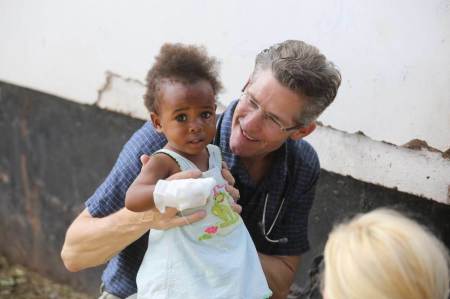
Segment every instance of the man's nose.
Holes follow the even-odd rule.
[[[241,120],[245,126],[246,129],[249,130],[253,129],[260,130],[262,129],[264,118],[263,113],[258,109],[249,112],[244,116],[243,121]]]

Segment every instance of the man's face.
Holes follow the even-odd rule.
[[[235,110],[232,121],[232,129],[230,139],[230,147],[233,153],[244,158],[261,159],[277,149],[290,137],[296,139],[305,136],[300,133],[302,129],[284,132],[275,122],[285,127],[291,127],[297,125],[296,121],[298,116],[302,109],[305,100],[289,89],[281,85],[275,78],[270,70],[266,70],[257,74],[245,89],[245,95],[240,100]]]

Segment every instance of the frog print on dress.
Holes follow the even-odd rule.
[[[225,189],[225,185],[216,185],[213,190],[213,194],[211,200],[212,200],[212,204],[210,208],[212,215],[216,216],[217,220],[218,220],[215,224],[205,227],[203,234],[200,235],[198,239],[201,241],[211,239],[217,235],[222,236],[228,235],[236,226],[240,221],[239,214],[233,211],[230,205],[230,203],[233,199]]]

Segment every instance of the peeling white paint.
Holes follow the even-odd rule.
[[[442,153],[425,150],[413,150],[374,140],[359,133],[351,134],[328,127],[318,126],[315,132],[306,138],[318,152],[322,168],[343,175],[348,175],[359,180],[397,189],[400,191],[425,197],[443,203],[450,204],[449,196],[450,176],[450,160],[442,158]]]
[[[145,85],[138,80],[128,78],[124,78],[117,74],[107,71],[105,74],[106,78],[104,84],[99,88],[97,100],[95,104],[102,108],[107,110],[126,114],[132,117],[145,120],[149,120],[149,113],[144,104],[143,96],[145,93]],[[219,101],[217,104],[217,113],[223,112],[226,106]]]
[[[417,195],[443,203],[450,204],[449,196],[450,180],[450,160],[442,158],[442,153],[425,150],[413,150],[374,140],[360,133],[351,134],[324,126],[318,126],[314,133],[306,138],[318,152],[322,169],[344,175],[348,175],[359,180],[391,188],[395,188],[400,191]],[[146,88],[140,83],[132,80],[126,80],[118,76],[110,76],[108,87],[103,92],[99,102],[99,106],[109,110],[123,113],[139,119],[148,119],[146,109],[141,100]]]
[[[269,45],[287,39],[301,39],[315,45],[341,68],[343,82],[335,102],[320,118],[322,122],[348,132],[362,131],[375,140],[384,140],[399,145],[417,137],[443,152],[450,147],[450,21],[450,2],[446,0],[381,0],[377,1],[339,0],[308,1],[299,0],[259,1],[255,0],[201,1],[194,0],[180,1],[173,0],[159,1],[136,0],[132,2],[101,0],[58,1],[52,0],[31,1],[19,0],[1,0],[0,5],[0,35],[2,39],[0,50],[0,80],[39,90],[82,103],[95,103],[97,96],[97,89],[103,83],[105,70],[111,70],[126,77],[144,79],[161,45],[165,42],[180,42],[206,45],[210,54],[222,61],[222,78],[226,88],[220,99],[224,104],[236,98],[251,71],[256,54]]]
[[[145,88],[144,84],[137,80],[129,79],[125,79],[118,75],[107,71],[104,85],[99,89],[96,104],[100,107],[112,111],[114,111],[126,114],[136,118],[145,119],[145,120],[149,119],[149,114],[144,104],[143,96],[145,92]]]
[[[201,44],[207,46],[209,53],[222,61],[222,77],[226,89],[218,100],[225,105],[237,97],[252,68],[255,55],[262,49],[276,42],[288,39],[301,39],[315,45],[341,68],[343,82],[335,101],[319,119],[323,122],[343,131],[322,127],[309,138],[319,152],[324,169],[443,202],[449,202],[449,162],[436,153],[410,150],[380,142],[385,141],[400,145],[417,138],[442,151],[450,149],[450,37],[450,4],[448,0],[349,1],[335,0],[313,1],[278,0],[275,6],[272,1],[194,1],[156,1],[137,0],[132,3],[103,0],[55,1],[2,0],[0,4],[0,35],[2,39],[0,50],[0,80],[42,91],[81,103],[96,104],[100,107],[144,119],[149,117],[143,103],[144,86],[139,81],[124,78],[129,77],[143,79],[163,42],[177,42]],[[121,76],[112,74],[105,86],[105,70],[112,70]],[[371,138],[342,132],[362,131]]]

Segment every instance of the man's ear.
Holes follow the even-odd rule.
[[[298,140],[307,136],[313,132],[316,128],[316,123],[313,121],[308,125],[304,127],[302,127],[298,129],[290,135],[290,138],[294,140]]]
[[[162,133],[162,128],[159,115],[155,112],[150,112],[150,115],[151,121],[153,125],[157,132]]]

